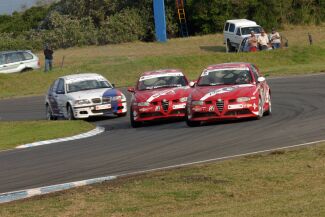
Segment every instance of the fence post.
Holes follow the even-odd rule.
[[[61,65],[61,69],[63,69],[64,64],[65,56],[62,57]]]
[[[314,44],[313,43],[312,35],[309,33],[308,32],[308,37],[310,45]]]

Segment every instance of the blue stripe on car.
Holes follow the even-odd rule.
[[[118,92],[119,93],[115,88],[111,88],[113,89],[110,89],[106,91],[103,93],[103,97],[113,97],[118,96]],[[112,109],[114,113],[118,111],[118,102],[116,101],[111,101]]]

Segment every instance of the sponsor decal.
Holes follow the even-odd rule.
[[[69,84],[83,81],[92,80],[102,81],[106,81],[106,79],[100,76],[91,76],[87,77],[83,76],[82,77],[72,78],[66,78],[65,80],[66,84]]]
[[[100,110],[111,109],[111,104],[101,104],[103,105],[99,105],[95,106],[95,110]]]
[[[244,107],[243,104],[237,104],[233,105],[228,105],[228,109],[240,109]]]
[[[210,106],[209,108],[209,112],[211,112],[215,111],[215,107],[214,106]]]
[[[169,72],[171,73],[156,74],[144,76],[140,77],[139,81],[147,80],[149,79],[161,77],[179,76],[184,76],[183,73],[179,72]]]
[[[245,70],[249,71],[249,68],[247,67],[238,67],[236,68],[225,68],[217,69],[209,68],[209,70],[204,70],[201,75],[201,76],[205,76],[209,75],[210,72],[222,71],[235,70]]]
[[[255,111],[257,107],[258,107],[254,102],[253,107]]]
[[[139,112],[146,112],[151,109],[148,108],[141,108],[140,107]]]
[[[157,93],[153,95],[149,98],[148,98],[147,102],[150,102],[157,98],[160,98],[158,97],[170,94],[175,94],[175,93],[174,89],[167,89],[169,90],[165,90]]]
[[[230,92],[234,90],[236,88],[230,87],[226,87],[224,88],[218,89],[208,93],[199,100],[203,101],[209,98],[210,97],[220,94]]]
[[[173,105],[173,109],[184,109],[186,107],[186,103],[181,104]]]
[[[155,109],[155,111],[160,111],[161,109],[161,107],[160,106],[156,106]]]

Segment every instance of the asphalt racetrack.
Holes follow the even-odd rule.
[[[206,125],[189,129],[183,121],[148,124],[141,128],[136,129],[130,128],[129,117],[119,118],[109,118],[98,120],[91,120],[97,125],[105,127],[106,131],[97,136],[81,140],[59,143],[32,148],[0,152],[0,193],[74,181],[103,176],[123,174],[163,167],[258,151],[293,145],[325,139],[325,74],[319,75],[272,79],[268,80],[272,93],[272,102],[273,116],[267,116],[260,120],[252,120],[225,122]],[[0,101],[0,120],[34,120],[45,119],[43,97],[30,97],[28,98],[4,100]]]

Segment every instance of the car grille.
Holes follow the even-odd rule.
[[[217,100],[217,103],[216,104],[219,111],[220,112],[222,112],[224,108],[224,101],[222,100]]]
[[[162,107],[165,112],[167,112],[169,107],[169,101],[162,101]]]
[[[111,97],[103,97],[102,99],[103,103],[110,103],[111,101]]]
[[[94,103],[101,103],[101,98],[93,98],[92,101]]]

